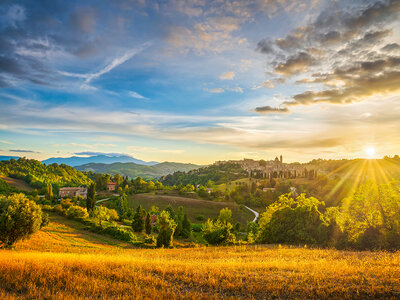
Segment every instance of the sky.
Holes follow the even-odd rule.
[[[315,158],[333,159],[365,157],[374,148],[376,157],[400,154],[400,1],[257,0],[253,1],[195,0],[151,1],[146,0],[80,1],[6,1],[0,1],[0,155],[24,156],[41,160],[51,157],[66,157],[89,152],[128,154],[145,161],[169,161],[208,164],[220,160],[251,158],[269,160],[283,154],[284,161],[305,162]]]

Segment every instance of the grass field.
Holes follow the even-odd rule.
[[[135,209],[140,203],[146,210],[150,209],[153,205],[157,206],[161,209],[165,209],[170,204],[176,211],[180,205],[184,207],[184,211],[192,222],[198,223],[199,221],[195,219],[200,214],[210,218],[214,218],[218,216],[221,209],[227,207],[231,209],[234,222],[239,222],[244,225],[246,225],[248,221],[252,221],[255,215],[246,209],[240,209],[240,206],[232,202],[218,202],[175,196],[147,194],[137,194],[129,198],[129,205]]]
[[[33,188],[28,185],[27,183],[22,180],[17,179],[9,177],[4,176],[0,176],[0,179],[4,180],[9,186],[14,187],[20,190],[29,192],[33,191]]]
[[[140,298],[155,299],[173,299],[182,298],[189,299],[222,298],[257,299],[274,298],[313,298],[317,299],[332,298],[400,298],[400,253],[374,252],[354,252],[270,246],[257,246],[207,247],[176,249],[127,249],[111,240],[82,231],[76,223],[59,223],[65,219],[52,218],[52,222],[45,230],[34,235],[32,239],[18,244],[15,250],[0,250],[0,299],[136,299]]]

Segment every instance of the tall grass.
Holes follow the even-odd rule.
[[[321,250],[255,247],[242,247],[143,250],[116,250],[110,253],[52,253],[0,251],[0,295],[42,298],[187,298],[193,299],[219,297],[263,298],[268,297],[312,298],[375,297],[400,297],[400,253],[343,252],[334,250]]]

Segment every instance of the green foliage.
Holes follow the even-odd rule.
[[[202,225],[202,231],[204,239],[211,245],[231,244],[235,244],[235,236],[231,233],[232,227],[232,223],[224,223],[219,220],[215,221],[209,219]]]
[[[19,190],[15,188],[10,186],[7,182],[1,179],[0,180],[0,195],[4,195],[7,196],[13,193],[17,193],[18,191]]]
[[[200,221],[204,221],[205,220],[205,216],[201,214],[200,214],[196,216],[196,220]]]
[[[95,183],[91,183],[88,189],[86,202],[87,210],[89,213],[89,214],[93,213],[95,208],[96,202],[95,196],[96,192],[96,185]]]
[[[86,209],[82,207],[78,206],[70,206],[66,211],[66,216],[73,219],[85,219],[89,217],[89,215]]]
[[[151,218],[150,213],[147,213],[145,221],[145,230],[146,234],[149,234],[147,235],[151,234],[152,228],[151,222]]]
[[[97,219],[100,225],[102,224],[102,221],[118,220],[118,216],[117,212],[113,209],[108,209],[107,207],[103,206],[99,206],[95,208],[94,213],[94,218]]]
[[[90,184],[91,180],[81,172],[71,167],[64,164],[59,165],[57,164],[52,164],[47,166],[38,161],[33,159],[19,158],[18,160],[0,161],[0,174],[23,180],[35,188],[41,188],[46,187],[47,184],[56,184],[59,186],[85,186]]]
[[[53,192],[53,188],[51,184],[48,183],[46,186],[46,190],[45,197],[46,199],[52,201],[54,198]]]
[[[340,212],[336,217],[337,222],[345,233],[348,240],[348,244],[361,249],[400,249],[400,185],[397,183],[377,185],[371,182],[362,185],[357,189],[353,195],[343,200],[343,204],[340,208]]]
[[[240,167],[240,165],[233,163],[226,163],[218,165],[213,165],[194,170],[187,172],[183,172],[179,171],[172,174],[173,175],[168,175],[163,178],[163,184],[171,186],[180,184],[185,185],[189,184],[191,185],[195,185],[199,184],[205,186],[208,184],[210,188],[213,183],[220,184],[235,180],[242,178],[247,177],[247,172]]]
[[[16,242],[20,240],[25,239],[40,229],[42,222],[42,218],[43,214],[41,208],[34,202],[28,199],[22,194],[13,194],[13,195],[0,199],[0,241],[7,247],[11,247]]]
[[[171,174],[177,171],[189,171],[197,168],[200,166],[193,164],[189,164],[168,162],[164,162],[155,165],[149,166],[141,165],[134,163],[114,163],[110,164],[96,163],[91,163],[75,167],[81,171],[89,171],[91,170],[97,173],[109,174],[114,175],[119,174],[124,177],[124,176],[128,176],[130,178],[135,178],[140,177],[147,180],[159,178],[168,174]]]
[[[140,204],[137,208],[133,218],[132,225],[133,230],[136,232],[142,232],[144,229],[144,219],[146,215],[146,211],[143,209],[141,205]]]
[[[175,215],[174,220],[177,225],[175,229],[174,236],[180,236],[182,232],[183,228],[183,221],[184,217],[183,208],[184,207],[180,206],[178,208],[178,213]]]
[[[147,246],[156,246],[157,240],[154,236],[148,235],[144,238],[144,244]]]
[[[223,208],[222,210],[221,208],[218,218],[218,220],[222,222],[223,223],[233,223],[232,216],[232,211],[228,208]]]
[[[158,217],[157,221],[159,230],[159,233],[157,237],[157,247],[164,247],[168,248],[173,246],[173,237],[176,226],[176,224],[167,211],[162,211]]]
[[[308,244],[327,244],[331,236],[329,225],[324,219],[323,214],[319,211],[319,207],[323,207],[324,203],[312,197],[306,198],[303,193],[295,199],[289,194],[281,196],[277,202],[267,207],[267,211],[263,214],[260,220],[260,230],[257,238],[258,242],[267,243]]]
[[[189,238],[191,236],[192,232],[192,225],[186,214],[185,213],[182,223],[182,229],[181,236],[184,238]]]

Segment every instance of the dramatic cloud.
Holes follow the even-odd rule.
[[[316,61],[312,56],[305,52],[301,52],[297,54],[288,58],[285,62],[278,64],[275,68],[275,72],[279,75],[283,75],[287,76],[297,74],[301,72],[305,72],[308,71],[308,67],[313,65],[316,64]]]
[[[257,50],[267,55],[271,60],[272,71],[284,78],[291,77],[296,75],[300,77],[296,82],[300,84],[315,84],[314,88],[292,96],[292,100],[285,101],[279,109],[266,106],[266,110],[253,110],[260,113],[275,111],[289,112],[288,107],[296,105],[308,105],[320,103],[345,104],[363,101],[376,95],[386,95],[398,92],[400,88],[399,82],[400,62],[399,57],[392,55],[399,48],[397,43],[388,43],[378,51],[377,47],[392,37],[394,24],[400,17],[400,1],[376,1],[372,3],[362,3],[358,6],[349,7],[345,5],[335,9],[331,7],[321,12],[314,21],[305,26],[301,26],[295,29],[285,37],[274,40],[268,39],[261,40],[258,44]]]

